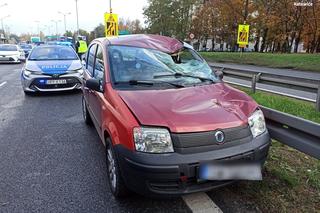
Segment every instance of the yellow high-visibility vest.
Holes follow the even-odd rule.
[[[85,53],[87,50],[88,49],[87,44],[85,41],[81,40],[80,39],[79,44],[78,53]]]

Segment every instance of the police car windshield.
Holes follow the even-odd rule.
[[[78,60],[78,57],[72,48],[65,46],[40,46],[33,49],[29,58],[29,60]]]

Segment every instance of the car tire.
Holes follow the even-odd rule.
[[[24,91],[24,93],[26,96],[30,96],[34,94],[33,93],[28,91]]]
[[[92,120],[86,104],[85,98],[82,96],[82,107],[83,117],[86,124],[91,126],[92,124]]]
[[[124,182],[119,164],[118,158],[113,148],[112,142],[108,137],[106,140],[106,162],[108,178],[109,187],[114,197],[118,199],[121,198],[127,197],[130,193],[129,189],[126,186]]]

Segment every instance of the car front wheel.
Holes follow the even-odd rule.
[[[120,169],[117,157],[115,153],[110,139],[108,137],[106,140],[106,156],[107,170],[109,186],[112,193],[116,198],[120,198],[125,197],[129,194],[129,191],[124,182],[123,178],[122,178]]]

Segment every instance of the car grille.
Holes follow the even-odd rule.
[[[77,85],[77,84],[81,84],[79,80],[73,77],[63,77],[59,78],[41,78],[33,80],[30,87],[33,88],[35,86],[40,89],[56,89],[71,88]],[[41,83],[40,80],[63,80],[61,79],[66,79],[67,83],[65,84],[52,84],[48,85],[44,83]]]
[[[201,152],[216,150],[233,146],[239,145],[250,142],[252,139],[252,135],[249,126],[242,126],[238,127],[213,131],[200,132],[192,133],[172,133],[171,136],[173,143],[174,148],[176,152],[185,154]],[[222,131],[225,136],[224,142],[220,144],[216,141],[215,134],[218,131]]]

